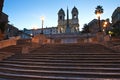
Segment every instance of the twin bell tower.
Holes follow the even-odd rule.
[[[74,7],[71,12],[72,16],[72,19],[69,19],[69,11],[67,7],[67,19],[65,19],[65,13],[63,9],[61,8],[58,13],[58,26],[57,24],[58,29],[58,33],[78,33],[79,31],[79,22],[78,15],[79,13],[77,8],[75,7]]]

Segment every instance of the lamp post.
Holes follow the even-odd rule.
[[[101,15],[98,11],[97,14],[96,13],[98,20],[98,22],[99,32],[101,32],[101,28],[100,25],[101,27],[100,22],[100,15]]]
[[[100,19],[100,15],[103,13],[103,9],[102,6],[98,5],[95,10],[95,14],[97,15],[98,19],[98,26],[99,30],[98,28],[97,38],[99,42],[102,42],[104,39],[101,29]]]
[[[101,32],[101,28],[100,25],[101,27],[100,22],[100,16],[103,12],[103,10],[102,6],[98,5],[95,10],[95,14],[97,15],[98,19],[99,32]]]
[[[44,20],[44,16],[41,17],[42,23],[42,27],[41,34],[43,34],[43,28]]]

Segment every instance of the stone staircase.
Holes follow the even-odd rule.
[[[0,52],[10,52],[17,53],[21,53],[23,45],[12,45],[14,46],[10,46],[0,49]]]
[[[17,54],[21,54],[22,50],[22,45],[13,45],[11,46],[10,46],[3,48],[0,49],[0,61],[1,61],[8,58],[9,57],[10,57],[16,54],[17,56]]]
[[[42,47],[40,47],[33,51],[28,54],[18,54],[11,57],[7,59],[0,62],[0,80],[120,80],[120,54],[113,51],[101,45],[97,44],[61,44],[57,45],[45,45]]]
[[[115,51],[120,53],[120,38],[119,40],[115,40],[106,42],[105,45],[107,47],[111,48],[112,50],[116,50]]]
[[[24,52],[23,49],[28,46],[32,46],[30,45],[34,46],[33,45],[36,45],[34,44],[32,45],[31,42],[31,39],[21,39],[17,41],[17,45],[12,45],[7,47],[1,48],[0,49],[0,61],[1,61],[8,58],[9,57],[13,56],[14,55],[20,54]],[[30,50],[34,49],[30,47]],[[3,42],[4,42],[4,41],[3,40]],[[7,44],[7,43],[6,42],[6,44]]]

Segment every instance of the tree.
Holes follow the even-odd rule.
[[[95,12],[96,16],[98,14],[102,14],[104,10],[103,10],[102,6],[98,5],[96,8]]]
[[[82,29],[82,33],[89,33],[90,32],[89,29],[89,25],[85,24],[84,25]]]
[[[116,27],[112,27],[114,28],[111,30],[113,32],[112,36],[119,37],[120,37],[120,28]]]
[[[87,41],[88,43],[89,41],[89,33],[90,33],[89,29],[89,25],[85,24],[84,25],[82,29],[82,33],[88,34],[86,35]]]
[[[100,21],[100,16],[103,12],[103,10],[102,6],[98,5],[95,10],[95,14],[97,15],[98,19],[98,23],[100,32],[101,32]]]

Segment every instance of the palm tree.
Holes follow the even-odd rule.
[[[97,15],[98,19],[98,23],[100,31],[101,31],[100,22],[100,16],[104,11],[102,7],[103,6],[98,5],[96,8],[95,13]]]
[[[99,14],[97,13],[102,14],[103,13],[103,9],[102,6],[99,5],[96,7],[95,14]]]

